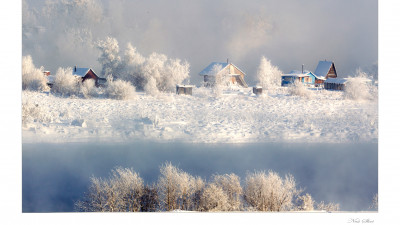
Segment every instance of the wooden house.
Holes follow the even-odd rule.
[[[314,74],[319,77],[327,79],[330,78],[337,78],[337,74],[335,66],[333,61],[328,61],[324,60],[326,61],[319,61],[319,62],[315,70]],[[319,83],[323,83],[325,82],[321,79],[320,79],[316,82]]]
[[[244,78],[246,74],[236,66],[232,63],[227,62],[225,63],[217,62],[213,62],[210,64],[198,74],[203,77],[203,79],[206,84],[211,85],[211,86],[215,84],[216,77],[221,74],[227,73],[230,77],[229,80],[231,84],[236,84],[243,87],[248,87],[247,83],[245,82]],[[216,68],[218,68],[218,71],[215,71]]]
[[[102,84],[100,83],[103,83],[105,79],[103,78],[99,78],[94,71],[90,68],[79,68],[75,66],[73,70],[73,75],[76,76],[81,77],[83,83],[86,79],[94,79],[95,81],[95,85],[98,86]]]
[[[311,85],[315,83],[315,79],[316,77],[312,72],[306,71],[300,71],[294,70],[290,72],[290,73],[282,75],[282,79],[281,86],[287,86],[295,83],[296,80],[305,84],[309,84]]]

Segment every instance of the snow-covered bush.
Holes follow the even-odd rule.
[[[53,86],[52,85],[51,92],[54,93],[59,94],[63,96],[67,96],[78,95],[79,93],[81,82],[83,80],[79,77],[73,75],[72,72],[72,68],[68,67],[70,68],[59,68],[56,73]]]
[[[109,37],[105,40],[98,43],[98,48],[101,52],[101,55],[98,60],[102,66],[102,74],[105,76],[111,74],[118,79],[130,82],[133,85],[139,90],[143,90],[152,95],[156,95],[158,91],[165,92],[174,92],[176,84],[180,84],[189,78],[189,63],[178,59],[169,59],[165,54],[153,53],[148,57],[143,57],[129,42],[123,59],[119,56],[119,50],[118,41],[114,38]]]
[[[378,194],[376,193],[373,198],[372,201],[371,205],[370,205],[369,209],[373,209],[378,210],[379,207]]]
[[[161,176],[158,181],[158,186],[159,196],[161,207],[168,211],[179,209],[182,210],[188,210],[194,208],[193,205],[199,203],[195,203],[195,195],[198,188],[200,184],[201,187],[202,181],[181,170],[174,166],[170,163],[166,163],[161,166],[160,170]]]
[[[313,199],[310,194],[307,193],[307,194],[300,196],[297,199],[297,206],[298,210],[305,211],[313,211],[314,209],[314,205],[315,201]]]
[[[45,112],[40,105],[33,103],[30,101],[24,101],[22,104],[22,125],[25,126],[29,123],[36,122],[45,122],[50,120],[50,118]]]
[[[95,85],[95,81],[92,79],[86,79],[85,81],[81,83],[80,90],[82,94],[85,98],[90,98],[95,97],[99,94],[98,93],[97,89]]]
[[[132,84],[126,81],[120,80],[118,80],[114,81],[110,75],[107,79],[107,87],[105,91],[107,97],[110,98],[114,99],[123,100],[133,99],[137,96],[136,95],[135,87],[131,85]]]
[[[201,211],[227,211],[229,206],[228,205],[228,197],[227,195],[221,187],[213,183],[207,185],[202,194],[200,199]]]
[[[339,211],[340,207],[339,204],[331,203],[327,203],[326,205],[324,201],[321,201],[317,206],[317,210],[320,210],[329,211],[327,212],[332,211]]]
[[[271,64],[271,61],[269,60],[264,56],[262,56],[260,60],[260,64],[257,71],[257,75],[258,85],[262,86],[264,90],[274,90],[279,87],[280,87],[281,83],[282,70],[280,72],[279,68]]]
[[[288,92],[290,95],[303,97],[308,98],[310,98],[312,95],[311,91],[301,82],[299,81],[295,81],[293,84],[288,87]]]
[[[223,190],[227,197],[227,206],[226,210],[231,211],[238,211],[240,210],[242,205],[241,198],[243,192],[242,188],[240,184],[240,178],[236,175],[232,173],[232,174],[219,175],[215,175],[213,178],[213,182],[215,185],[219,187]]]
[[[24,90],[39,91],[44,91],[48,90],[47,81],[47,79],[43,72],[45,72],[44,71],[43,67],[37,69],[33,63],[31,55],[27,55],[22,57],[22,89]]]
[[[348,80],[344,89],[344,97],[348,99],[357,100],[369,100],[377,97],[377,93],[376,88],[372,84],[368,82],[368,75],[364,72],[359,69],[357,70],[357,74],[356,76],[352,78],[348,78]]]
[[[244,197],[247,203],[254,208],[259,211],[288,211],[294,209],[294,204],[293,202],[299,193],[300,191],[296,189],[296,184],[294,179],[292,175],[286,175],[284,180],[276,173],[270,170],[267,175],[265,172],[255,172],[246,176],[245,186],[244,193]]]
[[[211,70],[210,77],[210,84],[212,88],[213,93],[215,97],[221,97],[223,93],[223,90],[227,88],[231,83],[230,81],[231,77],[228,72],[228,71],[225,70],[221,71],[222,69],[222,65],[220,64],[215,64]]]
[[[141,199],[144,187],[142,178],[132,169],[124,168],[117,168],[112,170],[112,174],[108,179],[104,179],[93,177],[91,178],[91,182],[88,193],[85,193],[84,199],[75,203],[76,210],[90,212],[136,212],[141,210]]]

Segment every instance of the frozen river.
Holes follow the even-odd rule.
[[[342,211],[356,211],[367,210],[374,196],[378,191],[378,143],[326,144],[292,144],[270,143],[236,144],[201,144],[179,143],[74,143],[52,144],[41,143],[29,144],[23,144],[22,159],[22,170],[23,212],[66,212],[73,211],[73,203],[81,197],[88,187],[90,176],[103,177],[108,177],[110,170],[117,166],[131,167],[140,174],[146,183],[156,182],[159,175],[159,166],[167,161],[192,175],[200,176],[209,180],[212,174],[235,173],[244,180],[247,172],[252,172],[256,170],[274,170],[282,176],[287,173],[293,174],[299,187],[304,188],[306,193],[310,193],[317,202],[323,201],[339,203]]]

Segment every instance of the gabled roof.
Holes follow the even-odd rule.
[[[214,67],[214,66],[218,66],[221,65],[221,70],[223,70],[228,64],[229,63],[213,62],[210,64],[198,74],[201,75],[216,75],[211,73],[215,72],[213,71],[212,71]]]
[[[201,75],[216,75],[212,73],[216,71],[212,71],[215,65],[216,66],[221,66],[221,71],[225,69],[228,65],[230,65],[234,66],[234,67],[245,75],[245,73],[240,69],[232,63],[213,62],[210,64],[198,74]],[[220,72],[219,70],[218,72]]]
[[[78,76],[83,77],[89,72],[90,68],[81,68],[75,67],[77,68],[73,68],[73,75],[74,75]]]
[[[326,77],[326,76],[328,73],[330,69],[333,64],[333,62],[331,61],[319,61],[319,62],[315,70],[314,74],[320,77]]]
[[[310,73],[312,72],[308,71],[303,71],[304,73],[301,72],[301,71],[295,70],[290,71],[288,74],[283,74],[283,76],[287,76],[300,77],[306,77],[310,76]]]

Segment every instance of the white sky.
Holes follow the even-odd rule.
[[[191,82],[197,84],[200,78],[197,74],[212,61],[220,61],[225,62],[227,58],[246,73],[248,83],[252,84],[261,56],[264,55],[285,73],[295,69],[300,70],[303,63],[308,70],[314,71],[319,60],[333,60],[340,77],[352,76],[358,67],[367,68],[378,62],[378,0],[304,0],[300,1],[294,0],[279,1],[275,0],[251,0],[247,1],[233,0],[194,0],[190,1],[180,0],[163,1],[159,0],[142,1],[106,0],[84,0],[96,3],[84,10],[86,17],[80,14],[66,18],[59,11],[53,10],[54,14],[42,12],[44,1],[32,0],[25,0],[29,10],[23,10],[24,33],[29,32],[31,36],[23,36],[23,54],[31,54],[36,66],[44,66],[55,73],[57,68],[77,65],[93,68],[97,71],[102,71],[97,61],[99,53],[91,43],[109,36],[116,37],[120,44],[120,51],[124,51],[127,42],[131,42],[145,57],[154,52],[162,53],[175,58],[186,59],[191,65]],[[87,30],[78,34],[71,32],[71,28]],[[39,14],[32,16],[25,12],[32,12],[33,7]],[[31,31],[35,27],[40,27],[39,32]]]

